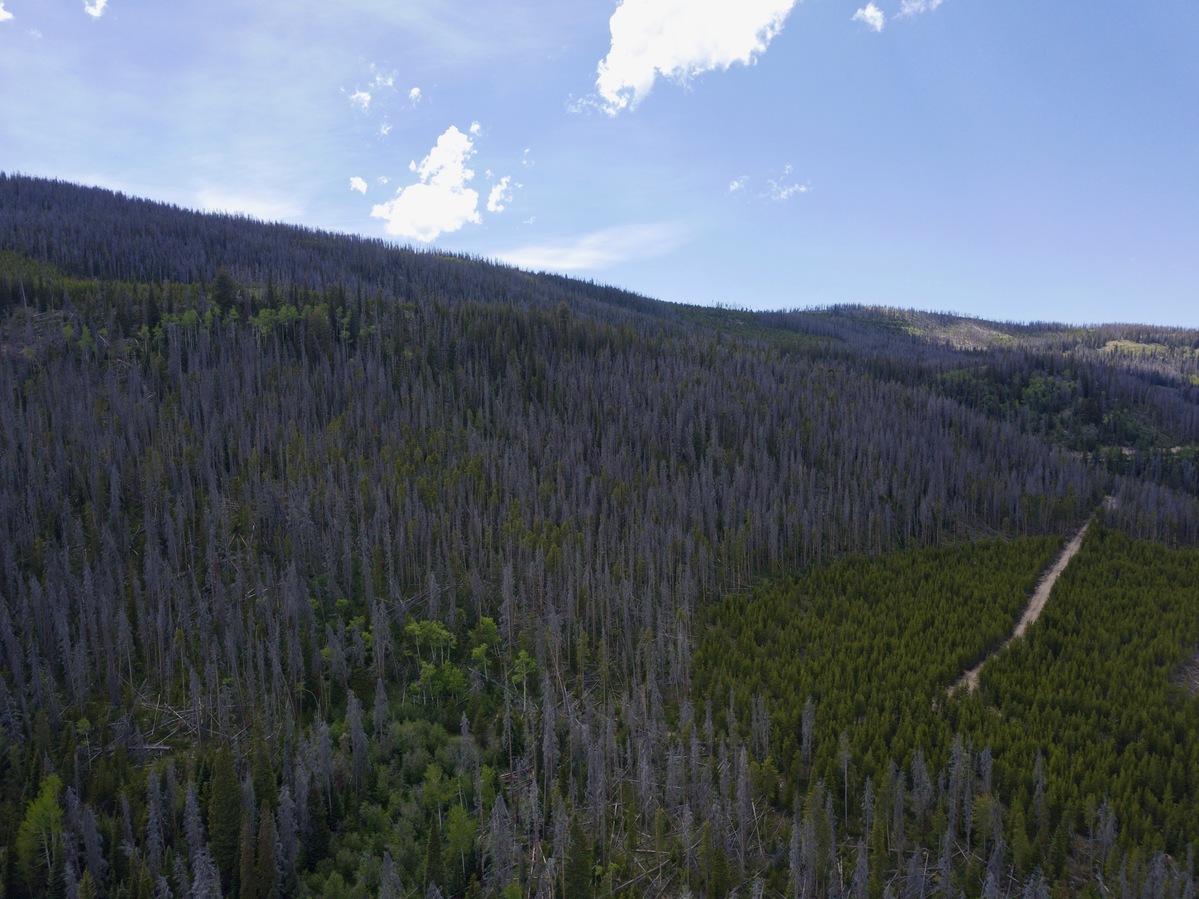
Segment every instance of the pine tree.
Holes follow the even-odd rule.
[[[277,801],[277,794],[276,775],[272,761],[270,750],[265,739],[261,733],[256,731],[253,739],[252,756],[252,778],[255,794],[255,800],[260,803],[265,800],[273,809]]]
[[[1021,877],[1028,870],[1032,854],[1032,847],[1028,838],[1023,800],[1018,794],[1012,802],[1008,822],[1013,863],[1016,875]]]
[[[212,295],[212,301],[223,311],[228,311],[235,307],[237,299],[236,286],[229,272],[225,267],[221,267],[213,284]]]
[[[157,876],[161,871],[164,847],[161,792],[157,773],[151,769],[147,779],[147,818],[144,843],[146,859],[152,875]]]
[[[870,837],[870,850],[868,888],[868,896],[872,899],[878,899],[883,895],[884,879],[888,857],[887,826],[883,814],[875,814]]]
[[[221,889],[219,872],[207,848],[200,851],[193,860],[194,871],[191,886],[191,893],[192,899],[221,899],[223,893]]]
[[[239,862],[239,899],[256,899],[257,893],[255,848],[256,850],[256,831],[254,817],[252,808],[245,808],[242,813],[242,821],[240,831]]]
[[[389,851],[384,850],[380,873],[380,888],[379,899],[401,899],[403,892],[395,864]]]
[[[368,765],[367,754],[368,743],[362,720],[362,706],[356,695],[351,690],[347,697],[347,724],[350,740],[352,768],[352,776],[355,789],[359,791],[363,788]]]
[[[277,834],[273,816],[269,803],[264,799],[259,808],[259,822],[256,855],[256,899],[278,899],[278,877],[276,869],[276,850]]]
[[[424,883],[426,887],[439,886],[444,882],[443,875],[443,862],[442,837],[440,825],[434,820],[430,829],[427,842],[424,863]]]
[[[207,842],[198,799],[196,793],[194,781],[188,780],[184,806],[184,832],[187,840],[188,856],[194,866],[201,852],[207,852]]]
[[[296,812],[296,804],[293,800],[291,792],[286,784],[280,791],[277,815],[277,827],[279,842],[279,856],[277,860],[279,870],[281,891],[286,892],[291,888],[299,852],[299,825]]]
[[[228,746],[220,746],[213,755],[213,769],[209,789],[207,822],[209,842],[213,859],[220,873],[222,889],[226,895],[231,894],[238,869],[239,840],[241,829],[241,790],[235,769],[233,755]]]
[[[723,899],[728,894],[730,879],[729,862],[723,847],[715,837],[709,822],[705,822],[701,839],[702,855],[701,863],[707,888],[706,893],[710,899]]]
[[[589,898],[593,895],[592,888],[593,859],[591,847],[576,815],[571,821],[567,854],[564,865],[563,882],[563,896]]]
[[[868,851],[864,842],[859,841],[855,856],[855,863],[850,884],[849,893],[850,899],[866,899],[869,881],[869,873]]]

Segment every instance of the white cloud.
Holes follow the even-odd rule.
[[[862,22],[876,32],[881,32],[885,24],[885,15],[881,9],[876,6],[873,2],[869,2],[866,7],[858,9],[853,16],[851,20]]]
[[[744,190],[748,181],[748,176],[742,176],[730,182],[727,189],[727,193],[730,195],[734,195],[739,193]]]
[[[771,199],[777,201],[784,201],[790,199],[793,195],[806,193],[810,191],[810,186],[806,184],[799,184],[781,185],[777,182],[771,181],[770,183],[771,187],[770,194]]]
[[[598,66],[597,88],[604,108],[611,116],[626,108],[635,108],[650,92],[658,74],[680,83],[709,70],[729,68],[733,63],[752,64],[781,29],[796,0],[708,0],[700,5],[690,0],[623,0],[610,19],[611,49]]]
[[[412,87],[407,94],[410,102],[414,107],[418,104],[421,98],[421,89],[418,87]]]
[[[389,122],[384,121],[379,128],[379,137],[387,137],[394,126]]]
[[[474,152],[472,139],[451,125],[438,139],[437,144],[419,164],[413,162],[409,168],[419,176],[418,182],[399,189],[392,200],[372,207],[371,217],[385,220],[385,229],[388,234],[416,239],[425,242],[432,241],[441,234],[455,231],[468,223],[479,223],[478,192],[466,186],[475,174],[466,164]]]
[[[370,80],[366,88],[355,87],[354,91],[350,92],[343,88],[342,93],[347,96],[350,104],[364,113],[369,113],[371,108],[380,97],[380,91],[394,91],[396,72],[381,69],[373,63],[369,66]]]
[[[660,256],[673,250],[683,242],[686,230],[683,226],[668,223],[613,227],[579,237],[569,242],[524,246],[497,255],[500,260],[519,267],[532,270],[552,270],[566,272],[603,268],[633,259]]]
[[[4,9],[3,2],[0,2],[0,22],[1,22],[13,19],[13,14]]]
[[[395,82],[396,72],[386,72],[379,69],[376,65],[372,64],[370,70],[373,76],[372,87],[377,88],[393,88]]]
[[[84,8],[86,13],[95,18],[99,18],[104,12],[108,0],[93,0],[89,3],[88,0],[84,0]]]
[[[797,194],[804,194],[810,191],[810,186],[806,184],[792,183],[784,183],[784,179],[792,173],[792,166],[788,164],[784,168],[780,179],[768,179],[769,190],[766,196],[775,201],[785,201]]]
[[[491,188],[487,202],[487,211],[497,213],[504,211],[506,203],[511,201],[512,197],[512,193],[510,187],[510,176],[505,176]]]
[[[910,16],[936,10],[944,0],[902,0],[901,7],[896,16],[903,17]]]
[[[367,191],[367,183],[363,178],[355,176],[349,179],[349,185],[351,190],[357,191],[365,195]]]
[[[480,123],[477,121],[475,121],[470,124],[469,130],[471,135],[476,137],[480,135],[482,129]]]

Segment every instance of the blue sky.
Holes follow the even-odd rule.
[[[4,0],[0,5],[0,169],[106,186],[149,198],[469,253],[615,284],[671,301],[781,309],[850,301],[952,311],[1005,320],[1134,321],[1199,326],[1199,5],[1192,0],[1155,0],[1151,4],[956,0],[569,0],[414,0],[325,4],[263,0],[164,3],[159,0]]]

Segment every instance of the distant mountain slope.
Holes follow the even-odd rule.
[[[223,266],[240,282],[291,284],[319,291],[337,285],[351,294],[386,294],[411,298],[436,297],[451,303],[485,297],[492,302],[518,296],[521,303],[554,304],[562,300],[664,315],[669,307],[622,290],[554,276],[533,276],[507,266],[439,252],[404,249],[383,241],[318,231],[292,225],[268,224],[241,216],[200,213],[103,189],[0,173],[0,247],[50,265],[73,277],[137,283],[199,283],[213,280]]]

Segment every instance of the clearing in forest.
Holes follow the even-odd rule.
[[[950,687],[948,692],[952,693],[964,685],[969,693],[978,688],[981,669],[994,656],[1005,649],[1015,640],[1022,636],[1025,632],[1039,617],[1044,609],[1054,585],[1081,547],[1084,537],[1094,518],[1093,515],[1066,545],[1050,567],[1045,571],[1015,627],[1010,637],[998,648],[986,656],[976,665],[967,671]]]

